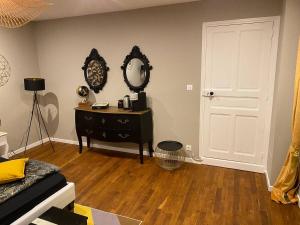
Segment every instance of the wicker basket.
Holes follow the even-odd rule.
[[[155,150],[155,158],[158,165],[163,168],[167,170],[173,170],[178,168],[182,165],[185,160],[185,152],[181,143],[174,141],[163,141],[158,144]]]

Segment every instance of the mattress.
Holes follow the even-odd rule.
[[[3,225],[10,224],[17,219],[29,211],[34,207],[56,192],[62,188],[67,185],[65,177],[59,173],[55,173],[46,177],[34,184],[28,189],[24,190],[0,205],[0,224]],[[0,158],[0,162],[5,160],[2,158]]]

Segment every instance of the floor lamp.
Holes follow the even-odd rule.
[[[24,87],[26,91],[32,91],[34,92],[33,97],[33,104],[31,113],[29,126],[27,130],[27,136],[26,141],[24,154],[26,152],[32,123],[34,113],[35,109],[37,113],[37,118],[39,127],[40,135],[42,143],[43,143],[42,133],[41,128],[41,121],[43,125],[50,142],[52,150],[55,151],[54,148],[53,144],[51,140],[47,129],[41,112],[37,95],[37,91],[40,91],[45,90],[45,80],[40,78],[25,78],[24,81]]]

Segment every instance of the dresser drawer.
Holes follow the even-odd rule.
[[[81,127],[77,129],[77,132],[81,134],[83,136],[92,137],[90,138],[95,138],[97,137],[97,133],[96,133],[95,129],[85,128]]]
[[[101,140],[105,141],[126,142],[135,142],[138,140],[138,136],[136,132],[128,130],[101,130],[97,132],[97,138],[101,139]]]
[[[139,125],[139,118],[134,116],[126,115],[115,115],[109,114],[103,115],[105,114],[98,114],[95,119],[96,119],[97,126],[102,128],[116,130],[135,130]]]
[[[76,127],[79,128],[80,128],[80,130],[88,129],[92,129],[96,126],[93,125],[96,123],[96,117],[94,113],[82,111],[76,111]]]
[[[121,130],[136,130],[139,125],[139,118],[134,116],[126,115],[114,115],[111,121],[111,127],[112,129]]]

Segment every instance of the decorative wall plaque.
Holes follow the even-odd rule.
[[[11,71],[11,70],[10,66],[8,62],[4,56],[0,55],[0,87],[5,85],[8,81],[10,77]]]
[[[92,49],[91,53],[90,54],[86,59],[83,67],[82,68],[84,72],[85,79],[89,86],[91,90],[92,90],[96,93],[99,93],[100,90],[102,90],[107,80],[107,73],[109,69],[107,66],[105,61],[103,57],[101,57],[96,49]]]

